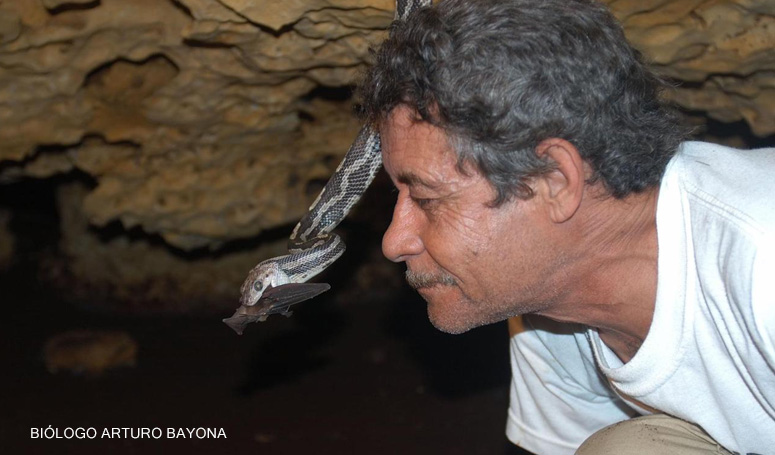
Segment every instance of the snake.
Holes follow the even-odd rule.
[[[266,320],[270,314],[291,315],[290,306],[318,295],[331,288],[327,283],[308,283],[306,282],[326,269],[342,255],[346,248],[344,241],[333,231],[361,198],[382,166],[382,159],[379,133],[374,126],[366,124],[361,129],[332,176],[292,232],[288,242],[288,254],[264,260],[251,269],[240,289],[240,305],[232,317],[222,320],[239,334],[252,322]],[[397,0],[394,21],[406,20],[414,11],[431,5],[431,0]]]

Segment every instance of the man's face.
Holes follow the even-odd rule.
[[[382,151],[385,168],[398,191],[392,222],[384,236],[382,246],[384,255],[393,262],[406,262],[408,280],[428,303],[429,319],[439,330],[458,333],[514,315],[543,309],[542,294],[543,271],[551,261],[542,227],[546,228],[538,196],[527,201],[515,199],[496,207],[489,206],[496,194],[490,183],[472,168],[461,174],[457,167],[457,158],[442,130],[427,123],[414,120],[413,111],[400,105],[381,126]]]

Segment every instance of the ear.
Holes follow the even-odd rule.
[[[565,222],[573,216],[581,204],[586,178],[586,166],[576,147],[566,140],[557,138],[551,138],[541,141],[535,151],[537,156],[550,162],[554,165],[554,170],[537,178],[534,190],[536,190],[546,203],[546,207],[551,220],[557,223]]]

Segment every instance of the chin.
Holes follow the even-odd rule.
[[[421,294],[427,303],[427,311],[430,322],[437,329],[443,332],[451,334],[462,334],[474,328],[496,322],[500,320],[491,316],[481,314],[477,310],[482,307],[459,296],[450,299],[446,292],[430,292],[423,290]]]
[[[472,325],[465,323],[460,323],[463,321],[452,320],[442,317],[436,317],[430,310],[428,314],[431,324],[439,331],[454,335],[465,333],[473,328],[478,327],[478,325]]]

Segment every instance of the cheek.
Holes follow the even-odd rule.
[[[492,216],[479,219],[475,229],[467,230],[461,233],[464,239],[460,244],[465,253],[461,254],[470,274],[471,285],[478,286],[483,293],[500,295],[514,284],[515,280],[519,280],[520,275],[515,275],[515,271],[520,269],[519,262],[525,258],[525,250],[531,246],[526,245],[521,237],[520,232],[515,230],[512,221],[504,216]]]
[[[444,232],[449,237],[454,238],[474,249],[479,249],[487,243],[490,237],[489,233],[492,231],[490,221],[486,215],[482,210],[464,209],[452,207],[447,209],[439,215],[433,224],[440,232]]]
[[[481,262],[487,258],[487,253],[493,243],[487,231],[487,225],[469,217],[443,217],[439,216],[427,224],[423,234],[423,242],[427,251],[437,264],[451,273],[459,280],[472,281],[477,271],[482,268]]]

